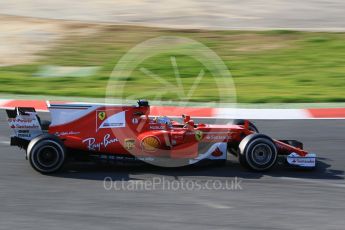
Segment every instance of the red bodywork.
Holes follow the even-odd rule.
[[[223,125],[195,124],[187,115],[182,123],[174,121],[169,125],[159,123],[154,119],[149,117],[150,109],[148,106],[98,106],[93,109],[75,105],[73,107],[67,106],[60,107],[54,106],[50,108],[52,113],[60,110],[67,111],[70,109],[74,111],[78,110],[82,114],[74,120],[58,124],[52,124],[49,129],[49,133],[57,136],[63,141],[66,148],[94,152],[97,154],[114,154],[177,158],[186,158],[190,159],[198,157],[200,146],[203,143],[217,143],[221,142],[226,143],[239,144],[243,138],[252,133],[247,124],[243,125]],[[279,154],[283,155],[287,155],[294,152],[301,156],[308,154],[304,150],[291,146],[280,141],[275,140]],[[107,123],[104,122],[114,116],[118,116],[117,120]],[[216,150],[211,154],[216,157],[220,150]],[[86,110],[84,115],[82,110]]]

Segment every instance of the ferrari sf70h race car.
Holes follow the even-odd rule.
[[[314,168],[316,164],[316,154],[303,151],[303,144],[295,140],[276,140],[266,135],[260,133],[252,122],[245,120],[236,120],[233,124],[223,125],[196,123],[187,115],[182,115],[180,123],[167,117],[156,117],[150,116],[150,107],[148,102],[144,100],[139,100],[137,105],[131,106],[113,105],[77,104],[48,104],[51,117],[51,122],[41,120],[34,108],[26,108],[20,107],[13,110],[7,110],[8,120],[12,132],[11,145],[26,149],[26,157],[34,169],[43,174],[58,172],[67,160],[82,160],[89,159],[115,162],[124,161],[144,161],[161,166],[174,167],[194,164],[205,161],[209,161],[221,163],[226,162],[228,155],[233,155],[237,157],[241,166],[254,171],[265,171],[271,169],[277,161],[278,157],[284,159],[288,165],[309,168]]]

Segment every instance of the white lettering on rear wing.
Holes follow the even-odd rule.
[[[33,111],[26,111],[25,110],[20,112],[21,108],[16,108],[16,115],[8,118],[8,122],[14,136],[26,140],[31,140],[40,135],[43,133],[40,123],[37,116],[37,113]]]

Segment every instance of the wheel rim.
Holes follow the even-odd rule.
[[[254,162],[255,163],[259,165],[263,165],[267,164],[271,161],[272,157],[273,154],[271,149],[269,145],[267,144],[262,143],[255,146],[252,152],[253,154],[252,153],[253,158],[252,158]]]
[[[37,159],[38,163],[44,167],[49,168],[53,166],[58,162],[59,158],[59,153],[57,149],[52,146],[44,146],[38,150],[37,157]]]

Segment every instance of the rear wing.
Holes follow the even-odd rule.
[[[33,139],[43,133],[41,126],[41,122],[34,108],[18,107],[13,110],[6,110],[8,118],[8,123],[11,129],[11,145],[19,146],[20,147],[25,147]]]

